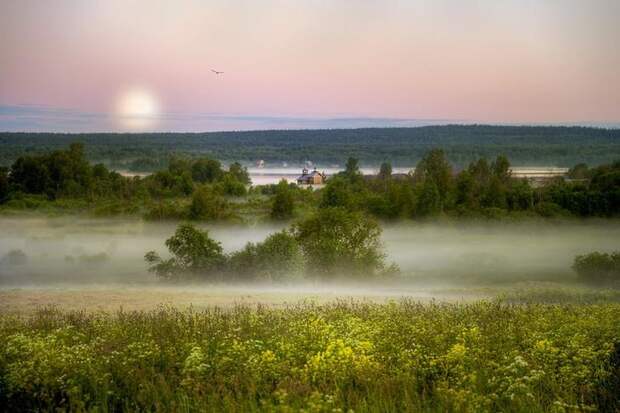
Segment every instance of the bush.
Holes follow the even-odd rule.
[[[8,169],[4,167],[0,167],[0,204],[1,204],[8,198],[9,192],[9,188]]]
[[[229,173],[226,173],[221,181],[217,183],[216,187],[219,192],[225,195],[234,196],[238,197],[245,196],[247,193],[246,185],[238,180],[234,176]]]
[[[271,218],[282,220],[291,218],[293,216],[294,202],[292,191],[286,180],[281,180],[275,189],[275,195],[273,198],[271,210],[270,214]]]
[[[173,257],[163,261],[155,251],[146,252],[145,259],[150,266],[148,270],[165,279],[175,279],[183,277],[189,278],[197,276],[212,277],[221,267],[225,259],[221,245],[209,237],[208,231],[199,230],[189,224],[181,224],[177,229],[174,235],[164,242]]]
[[[9,251],[0,261],[0,264],[3,264],[11,266],[19,265],[23,265],[27,263],[28,259],[27,255],[19,249]]]
[[[277,281],[283,281],[288,279],[297,278],[302,274],[303,268],[303,259],[300,247],[293,235],[286,231],[281,231],[267,237],[263,242],[255,244],[250,242],[240,251],[234,253],[230,256],[229,265],[229,269],[233,277],[244,279],[257,279]]]
[[[146,220],[160,221],[161,220],[176,220],[185,218],[186,213],[184,209],[178,202],[172,201],[161,201],[150,206],[144,216]],[[95,212],[98,213],[97,209]]]
[[[617,251],[610,254],[596,251],[588,254],[576,256],[572,267],[582,280],[590,282],[620,282],[620,252]]]
[[[561,208],[560,206],[555,203],[551,202],[542,202],[537,204],[535,208],[535,212],[541,216],[547,218],[551,218],[566,215],[566,211]]]
[[[351,275],[364,277],[376,275],[385,267],[384,260],[380,242],[381,228],[375,220],[358,212],[351,212],[341,208],[324,208],[305,220],[295,225],[294,232],[297,239],[300,244],[310,272],[321,277],[330,277],[346,275]]]
[[[228,204],[225,199],[219,195],[208,186],[202,186],[195,190],[192,196],[192,201],[188,213],[188,217],[193,220],[216,220],[226,218],[230,216],[230,212]]]

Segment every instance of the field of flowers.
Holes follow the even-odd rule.
[[[467,304],[420,304],[409,300],[387,304],[344,302],[316,305],[306,303],[283,308],[243,307],[197,311],[164,308],[154,311],[103,313],[65,312],[49,308],[30,315],[0,315],[0,410],[81,411],[271,411],[275,412],[456,411],[552,412],[575,411],[617,411],[620,407],[620,304],[510,304],[500,301],[484,301]]]

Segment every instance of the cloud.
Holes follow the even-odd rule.
[[[375,117],[359,117],[343,116],[339,117],[287,116],[237,115],[189,112],[170,112],[160,114],[154,117],[157,122],[157,129],[151,132],[201,132],[238,130],[333,129],[391,127],[410,127],[434,125],[483,123],[475,120],[459,119],[427,119]],[[123,130],[114,116],[108,113],[81,111],[76,109],[60,108],[42,105],[0,105],[0,131],[11,132],[60,132],[79,133],[102,132],[137,132],[134,130]],[[582,122],[529,123],[533,125],[543,125],[588,126],[610,128],[620,128],[620,122],[596,122],[584,121]],[[507,125],[515,123],[492,123]]]
[[[105,114],[81,111],[73,109],[59,108],[41,105],[22,104],[24,105],[0,105],[0,130],[5,131],[61,132],[83,132],[102,131],[109,130],[111,124],[111,120],[109,116]]]
[[[190,132],[240,130],[353,128],[376,127],[400,127],[442,124],[460,122],[456,120],[356,117],[301,117],[215,114],[203,113],[187,113],[174,112],[157,115],[157,131]],[[0,105],[0,131],[56,132],[122,132],[113,116],[106,113],[88,112],[75,109],[59,108],[41,105]]]

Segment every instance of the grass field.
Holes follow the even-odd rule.
[[[43,308],[53,307],[64,311],[113,312],[121,308],[130,311],[145,311],[154,310],[164,305],[181,310],[193,309],[200,310],[216,306],[226,308],[242,305],[252,306],[261,305],[277,307],[304,302],[319,304],[348,299],[358,301],[380,303],[406,298],[427,302],[432,300],[445,301],[471,301],[476,299],[493,297],[499,290],[471,289],[453,289],[447,290],[402,286],[391,288],[373,286],[311,285],[278,286],[270,285],[217,285],[182,285],[178,286],[154,285],[133,286],[113,285],[98,286],[22,287],[10,287],[0,288],[0,313],[9,314],[32,314]]]
[[[356,411],[616,411],[620,406],[620,310],[618,293],[609,290],[544,288],[538,285],[534,288],[479,290],[466,295],[466,291],[447,291],[439,301],[429,301],[433,291],[407,298],[369,292],[338,300],[341,291],[305,291],[296,295],[287,289],[273,290],[247,289],[244,295],[230,288],[214,287],[205,290],[150,288],[140,289],[17,289],[0,291],[0,404],[7,411],[25,410],[44,411],[304,411],[311,412]],[[482,295],[504,297],[479,300]]]

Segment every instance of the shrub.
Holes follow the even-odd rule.
[[[27,255],[19,249],[9,251],[0,261],[0,264],[5,264],[10,266],[19,265],[23,265],[27,263],[28,259]]]
[[[235,176],[229,173],[226,173],[221,181],[217,183],[216,187],[219,192],[225,195],[234,196],[238,197],[245,196],[247,193],[246,185],[235,178]]]
[[[560,206],[555,203],[551,202],[542,202],[537,204],[535,208],[536,213],[544,217],[549,218],[556,217],[564,215],[566,211],[561,208]]]
[[[620,281],[620,252],[614,252],[610,254],[596,251],[588,254],[576,256],[572,267],[577,273],[582,280],[592,282],[599,282]]]
[[[220,269],[225,258],[220,244],[209,237],[208,231],[199,230],[189,224],[181,224],[177,229],[174,235],[164,242],[172,255],[171,259],[165,260],[161,259],[155,251],[146,252],[145,259],[150,266],[148,271],[153,272],[162,278],[167,279],[201,276],[211,277]]]
[[[0,167],[0,204],[1,204],[8,198],[9,192],[9,188],[8,169],[4,167]]]
[[[219,195],[208,186],[202,186],[194,191],[188,213],[188,217],[193,220],[216,220],[226,218],[230,216],[229,206],[225,199]]]
[[[381,228],[375,220],[358,212],[351,212],[341,208],[325,208],[294,226],[294,232],[297,239],[300,244],[308,265],[308,270],[321,277],[331,277],[339,275],[373,276],[385,267],[384,260],[380,242]]]
[[[144,216],[146,220],[158,221],[165,220],[174,220],[183,219],[186,214],[185,210],[178,202],[174,201],[161,201],[151,205],[148,209]],[[95,212],[98,213],[98,207]]]
[[[270,216],[274,219],[288,219],[293,216],[294,202],[292,191],[286,180],[281,180],[275,189],[275,195],[273,198]]]
[[[292,234],[286,231],[282,231],[268,236],[262,243],[248,243],[243,250],[233,253],[230,258],[229,265],[229,269],[235,277],[249,279],[259,279],[277,281],[283,281],[287,279],[296,278],[302,274],[303,266],[303,259],[300,247],[298,243]]]

